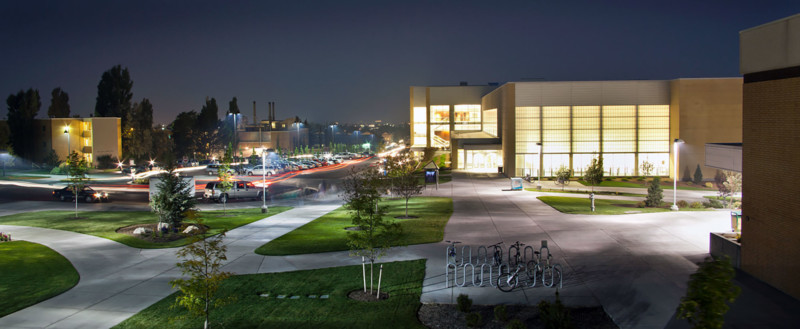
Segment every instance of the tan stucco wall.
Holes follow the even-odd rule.
[[[121,154],[121,123],[120,118],[101,118],[100,117],[88,119],[91,123],[91,133],[93,160],[96,164],[98,157],[108,155],[113,159],[118,159]]]
[[[679,178],[683,180],[688,165],[691,180],[699,163],[705,180],[712,180],[716,172],[715,168],[705,167],[705,143],[742,143],[742,78],[713,78],[711,79],[679,79],[670,81],[671,97],[670,111],[671,115],[671,127],[670,131],[671,139],[680,138],[686,142],[679,147],[678,170]],[[674,169],[670,165],[670,174]]]

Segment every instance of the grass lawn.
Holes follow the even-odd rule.
[[[109,239],[135,248],[152,249],[178,247],[188,244],[188,239],[183,239],[162,243],[150,242],[125,234],[114,232],[119,228],[137,224],[155,223],[158,219],[153,212],[101,211],[78,212],[79,219],[76,219],[73,211],[42,211],[17,214],[0,217],[0,224],[38,227],[63,230],[87,234]],[[260,213],[260,208],[228,210],[227,215],[223,217],[223,211],[204,211],[198,212],[198,217],[202,218],[205,225],[211,228],[207,235],[217,234],[225,229],[229,230],[282,212],[292,208],[291,207],[269,207],[269,214],[265,215]]]
[[[648,187],[645,181],[628,181],[614,180],[608,181],[604,180],[597,186],[602,187],[619,187],[642,188],[646,188]],[[714,188],[710,188],[694,186],[690,186],[683,182],[678,182],[677,188],[680,190],[703,190],[712,191],[717,190]],[[673,184],[670,180],[662,178],[660,184],[663,190],[673,190]],[[589,188],[592,185],[582,179],[577,181]],[[652,181],[649,178],[647,182]]]
[[[662,208],[636,208],[638,201],[595,199],[596,212],[591,212],[591,201],[587,198],[544,196],[540,196],[538,199],[559,211],[563,213],[574,214],[607,215],[619,215],[634,211],[642,213],[665,212],[671,211],[668,204],[662,202]],[[706,209],[683,208],[679,211],[697,211]]]
[[[295,230],[265,244],[256,249],[256,253],[264,255],[288,255],[348,250],[347,241],[347,227],[353,226],[351,218],[347,210],[341,207]],[[443,230],[453,211],[453,206],[451,198],[433,197],[415,197],[409,200],[409,215],[418,216],[418,218],[408,219],[394,219],[395,216],[401,216],[405,214],[405,199],[388,199],[381,204],[389,207],[385,219],[398,221],[402,227],[403,233],[399,245],[407,245],[437,242],[443,240]]]
[[[425,260],[385,263],[381,291],[389,294],[389,299],[375,302],[366,302],[349,299],[347,295],[350,291],[362,289],[361,265],[289,272],[234,276],[225,281],[218,292],[220,297],[234,297],[236,301],[211,311],[210,326],[218,328],[426,328],[416,319],[425,271]],[[176,292],[124,321],[113,328],[149,328],[158,327],[181,328],[202,328],[204,319],[169,319],[188,314],[182,309],[170,309],[178,293]],[[328,299],[308,298],[308,295],[329,295]],[[276,299],[277,295],[286,295],[285,299]],[[298,300],[289,298],[298,295]],[[266,298],[259,294],[270,294]],[[377,266],[375,281],[377,285]]]
[[[593,193],[589,190],[572,190],[550,189],[542,189],[540,190],[536,188],[525,188],[526,191],[539,192],[555,193],[578,194],[588,194]],[[595,191],[594,193],[597,195],[608,195],[621,196],[642,197],[646,197],[646,194],[625,193],[621,192],[601,191]]]
[[[31,180],[48,178],[50,176],[29,175],[11,175],[7,176],[0,176],[0,180],[7,180],[11,181],[12,180]]]
[[[60,294],[76,285],[79,280],[79,274],[68,260],[60,254],[45,246],[27,241],[0,242],[0,317],[2,317]]]

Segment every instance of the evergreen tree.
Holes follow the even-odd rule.
[[[154,156],[153,147],[153,109],[152,105],[148,99],[144,98],[140,103],[135,103],[129,114],[127,134],[122,135],[128,135],[127,142],[123,144],[123,154],[141,160]]]
[[[170,128],[175,149],[175,153],[179,156],[189,156],[194,157],[194,152],[198,152],[198,147],[199,129],[197,128],[198,116],[195,111],[180,112],[174,121],[170,124]]]
[[[61,90],[61,88],[54,88],[51,94],[51,104],[48,110],[48,118],[68,118],[70,114],[69,97],[67,93]]]
[[[38,90],[30,89],[26,91],[21,90],[16,94],[11,94],[7,99],[8,110],[7,115],[7,122],[9,130],[9,142],[12,148],[14,154],[24,159],[33,160],[36,148],[35,142],[37,133],[34,127],[34,120],[40,109],[41,104]]]
[[[191,189],[190,183],[176,175],[175,169],[170,162],[166,172],[160,175],[160,182],[156,185],[158,192],[152,198],[150,202],[150,207],[158,216],[160,223],[165,223],[174,228],[179,227],[185,218],[189,216],[188,212],[193,209],[196,203],[195,197],[190,193]]]
[[[703,176],[701,168],[699,164],[697,164],[696,170],[695,170],[693,178],[693,182],[696,184],[701,184],[701,183],[703,180]]]
[[[132,93],[132,89],[133,83],[127,68],[123,69],[121,65],[117,65],[102,74],[101,79],[98,85],[98,94],[96,99],[95,114],[96,117],[121,117],[122,127],[126,127],[131,107]]]
[[[660,185],[660,176],[655,176],[650,184],[648,188],[648,193],[645,202],[646,206],[651,207],[657,207],[661,205],[663,198],[663,191]]]
[[[219,144],[218,131],[219,125],[217,101],[213,98],[212,98],[206,100],[205,104],[202,108],[197,118],[197,125],[199,129],[199,136],[197,148],[202,152],[208,155],[221,148]]]

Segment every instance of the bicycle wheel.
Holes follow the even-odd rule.
[[[539,266],[535,261],[528,261],[526,265],[526,273],[530,281],[535,281],[537,277],[537,273],[540,271]]]
[[[502,273],[498,278],[497,284],[497,288],[504,292],[511,292],[516,286],[516,277],[512,275],[509,273]]]

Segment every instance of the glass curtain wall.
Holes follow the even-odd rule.
[[[538,175],[539,158],[537,142],[541,139],[543,154],[541,158],[543,176],[553,176],[561,166],[571,167],[576,175],[582,175],[592,159],[603,154],[605,174],[611,176],[635,176],[645,160],[652,164],[654,169],[651,175],[666,175],[669,165],[669,105],[616,105],[614,106],[566,106],[516,107],[516,169],[515,176]]]
[[[497,117],[497,108],[493,109],[487,110],[483,112],[483,131],[493,136],[498,136]]]
[[[539,147],[535,144],[541,141],[540,120],[540,107],[516,107],[516,129],[515,133],[516,141],[515,149],[516,153],[515,157],[516,167],[515,176],[538,176],[539,153]]]
[[[432,105],[430,107],[431,113],[430,118],[431,126],[430,130],[431,142],[432,147],[450,147],[450,110],[448,105]]]
[[[454,105],[454,130],[459,131],[481,131],[481,106],[476,104],[469,104],[467,105]]]
[[[413,128],[414,132],[413,141],[413,146],[422,147],[427,146],[427,107],[413,107]]]

